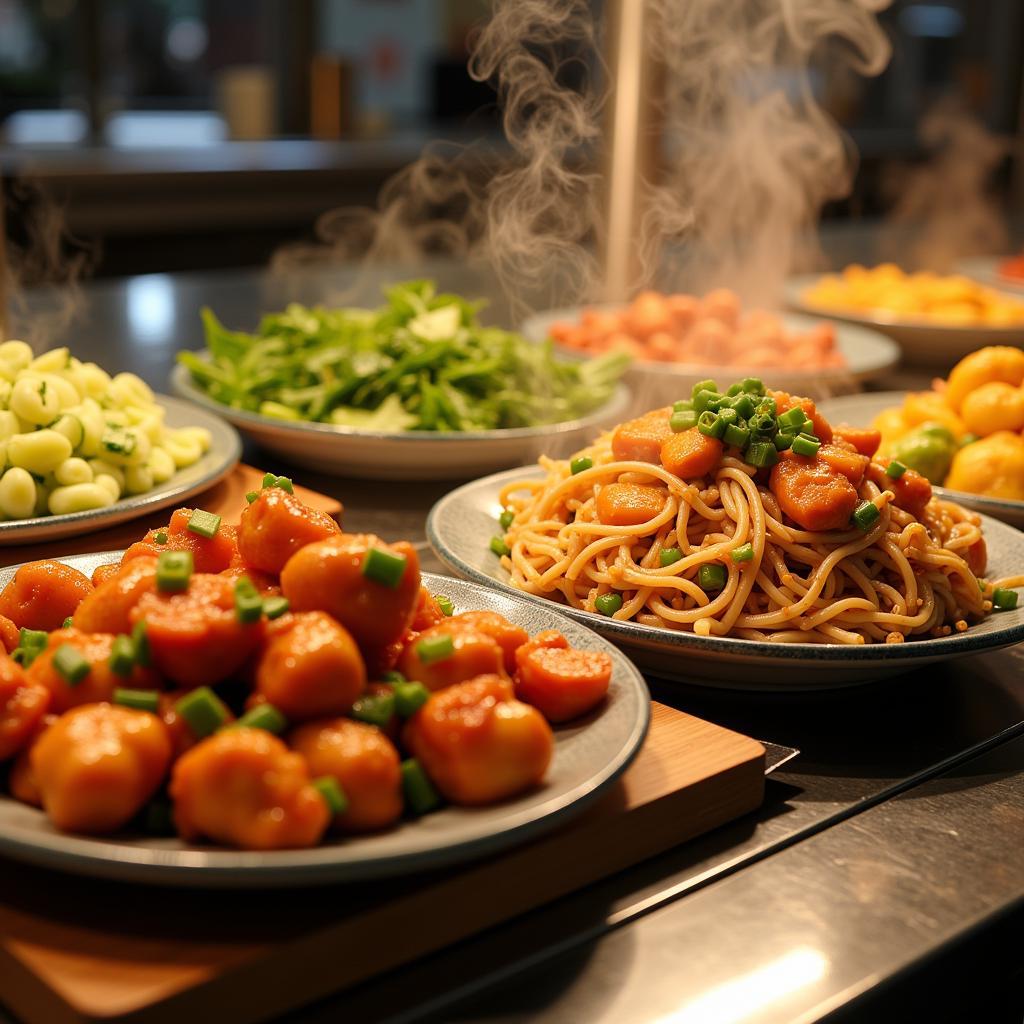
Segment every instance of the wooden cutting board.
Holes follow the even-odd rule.
[[[234,1024],[266,1020],[454,943],[643,860],[758,807],[763,799],[765,751],[758,742],[655,702],[649,738],[635,762],[606,797],[577,820],[547,836],[489,859],[413,878],[307,890],[214,893],[130,886],[59,875],[0,860],[0,1002],[29,1024],[129,1020],[134,1024],[169,1024],[189,1020],[229,1020]]]
[[[0,548],[0,567],[38,559],[53,558],[90,551],[122,550],[139,539],[150,529],[165,525],[177,506],[173,505],[142,517],[122,523],[110,528],[78,535],[58,541],[45,541],[37,544],[15,545]],[[240,463],[222,480],[206,491],[183,502],[187,507],[204,509],[223,516],[226,523],[237,523],[241,511],[245,506],[246,492],[260,489],[265,471]],[[295,493],[306,504],[335,517],[341,516],[342,504],[323,494],[295,485]]]

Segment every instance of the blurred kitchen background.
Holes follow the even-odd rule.
[[[387,176],[413,161],[432,138],[483,144],[499,162],[504,150],[493,89],[470,78],[465,65],[473,30],[489,13],[484,0],[0,0],[0,170],[8,201],[8,230],[15,234],[44,192],[62,207],[68,232],[88,258],[95,276],[262,265],[282,244],[312,238],[316,216],[338,205],[371,204]],[[1020,210],[1024,187],[1020,142],[1024,120],[1024,4],[1019,0],[898,1],[880,16],[894,47],[891,63],[875,80],[820,71],[814,82],[822,104],[846,129],[859,151],[860,163],[853,194],[825,209],[825,224],[879,218],[891,204],[893,167],[911,167],[927,157],[919,132],[922,116],[942,97],[953,96],[989,133],[1008,140],[986,186]]]

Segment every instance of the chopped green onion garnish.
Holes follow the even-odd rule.
[[[348,800],[337,779],[332,776],[323,776],[312,781],[312,784],[319,792],[332,815],[343,814],[348,806]]]
[[[740,563],[750,561],[754,558],[754,551],[752,543],[748,542],[730,551],[730,556],[733,562]]]
[[[211,540],[218,532],[222,517],[204,510],[198,509],[193,511],[186,528],[191,532]]]
[[[742,383],[736,382],[729,387],[726,392],[727,396],[732,397],[740,395],[743,392]]]
[[[162,592],[179,592],[187,589],[193,570],[193,557],[191,551],[162,551],[158,557],[156,580],[157,589]]]
[[[706,410],[699,415],[697,425],[698,430],[706,436],[717,438],[721,438],[726,428],[726,424],[721,418],[721,414]]]
[[[262,488],[266,488],[277,487],[287,491],[289,493],[294,493],[293,483],[289,478],[282,476],[267,472],[263,479]]]
[[[364,577],[392,589],[397,589],[400,584],[406,569],[407,561],[406,556],[394,554],[381,548],[374,547],[369,549],[364,558],[361,571]]]
[[[389,670],[384,672],[381,678],[383,682],[392,685],[406,682],[404,675],[400,672],[396,670]]]
[[[135,646],[128,635],[121,634],[116,637],[113,643],[109,660],[110,669],[116,675],[124,677],[131,676],[135,663]]]
[[[445,595],[437,594],[433,597],[445,616],[449,616],[454,615],[455,607],[451,599]]]
[[[402,788],[406,806],[414,814],[418,816],[423,815],[437,808],[441,802],[441,797],[420,764],[414,757],[401,762],[401,772]]]
[[[354,702],[350,711],[350,716],[355,719],[381,728],[385,727],[394,713],[396,701],[394,691],[386,693],[362,695]]]
[[[148,690],[115,688],[113,696],[113,703],[156,714],[159,710],[159,696],[156,691]]]
[[[715,563],[702,565],[698,572],[698,585],[705,591],[717,591],[723,589],[727,580],[727,572],[724,566]]]
[[[693,400],[694,408],[693,410],[698,416],[709,409],[712,402],[722,397],[716,391],[710,390],[703,390],[696,393]]]
[[[792,451],[796,454],[803,456],[811,457],[816,455],[821,445],[820,441],[813,439],[805,434],[801,433],[794,438],[792,442]]]
[[[251,504],[256,501],[259,495],[257,491],[251,491],[247,492],[245,496],[248,503]]]
[[[221,728],[231,715],[228,708],[209,687],[204,686],[191,691],[176,702],[173,707],[174,711],[185,721],[193,735],[198,739],[206,738]]]
[[[131,635],[131,640],[133,645],[134,659],[137,664],[143,667],[148,667],[151,661],[149,644],[146,629],[146,622],[143,620],[136,623],[133,627]]]
[[[454,653],[454,643],[453,638],[449,633],[422,638],[416,645],[416,655],[426,664],[449,657]]]
[[[757,468],[766,468],[774,465],[778,460],[778,453],[773,442],[763,441],[758,441],[750,444],[746,450],[744,458],[747,463]]]
[[[783,451],[789,449],[792,445],[795,435],[780,432],[775,435],[773,439],[773,443],[777,451]]]
[[[885,471],[887,476],[894,480],[900,479],[907,469],[907,466],[898,460],[894,460],[890,462]]]
[[[873,502],[865,500],[858,504],[853,513],[853,521],[856,526],[863,531],[867,532],[878,520],[880,516],[879,510]]]
[[[503,538],[499,536],[493,536],[490,541],[489,547],[492,552],[499,556],[506,556],[510,554],[511,550],[505,542]]]
[[[775,417],[769,413],[756,412],[747,422],[752,434],[762,439],[773,438],[778,429]]]
[[[676,400],[672,405],[673,412],[693,411],[694,405],[691,399]]]
[[[696,403],[697,396],[701,392],[706,392],[717,393],[718,389],[715,380],[707,379],[693,385],[691,392],[691,399]]]
[[[672,431],[678,433],[693,428],[697,422],[697,414],[693,409],[673,412],[670,418],[669,424]]]
[[[287,719],[277,708],[267,702],[254,707],[241,716],[233,725],[233,727],[260,729],[278,735],[284,732],[288,726]]]
[[[515,514],[514,510],[506,508],[501,513],[498,518],[499,525],[505,530],[508,530],[514,520]]]
[[[90,664],[78,649],[69,644],[63,644],[54,651],[52,662],[53,666],[57,673],[71,686],[79,684],[90,672],[91,668]]]
[[[593,460],[589,457],[585,456],[572,459],[570,463],[570,471],[573,476],[593,467]]]
[[[779,429],[783,431],[789,429],[793,432],[798,432],[806,420],[806,416],[803,409],[799,406],[795,406],[783,413],[778,415],[778,421]]]
[[[163,531],[158,531],[154,536],[154,542],[160,545],[168,544],[168,536],[167,532]]]
[[[263,611],[269,621],[278,618],[284,614],[289,610],[290,604],[287,598],[279,595],[274,595],[266,598],[263,602]]]
[[[236,616],[240,623],[252,623],[257,621],[261,618],[263,611],[263,600],[253,584],[247,577],[240,577],[236,582],[234,588],[234,600]]]
[[[743,393],[734,400],[733,406],[741,420],[746,420],[753,416],[756,410],[756,405],[753,398],[748,394]]]
[[[993,591],[992,600],[993,608],[1000,610],[1011,610],[1017,607],[1018,599],[1018,595],[1016,591],[1004,588],[998,588]]]
[[[41,650],[46,648],[49,638],[47,632],[42,630],[33,630],[26,627],[21,627],[19,633],[19,647],[33,647]]]
[[[719,412],[727,408],[732,410],[733,406],[733,399],[726,395],[714,394],[709,394],[705,401],[705,409],[714,412]]]
[[[69,629],[73,627],[73,617],[68,615],[63,621],[61,629]]]
[[[417,681],[397,683],[394,687],[394,709],[399,716],[405,718],[410,717],[426,703],[430,695],[430,691],[421,683]]]
[[[750,438],[750,430],[746,427],[733,423],[727,425],[722,437],[723,443],[742,449],[746,446]]]
[[[600,614],[611,617],[622,608],[622,597],[617,593],[606,593],[599,596],[595,599],[595,608]]]
[[[774,398],[770,397],[762,397],[758,403],[756,410],[758,414],[777,416],[777,404]]]
[[[662,567],[666,567],[678,561],[682,558],[682,551],[677,547],[670,547],[661,549],[659,556],[659,562]]]
[[[763,382],[760,378],[752,378],[744,378],[741,384],[742,390],[747,393],[762,396],[765,394],[765,386]]]

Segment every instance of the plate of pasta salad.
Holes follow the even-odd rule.
[[[179,502],[212,486],[232,471],[242,453],[238,434],[228,423],[186,402],[154,393],[142,379],[131,373],[110,374],[96,364],[79,361],[65,346],[35,356],[27,343],[13,340],[0,343],[0,546],[50,540],[111,526]]]

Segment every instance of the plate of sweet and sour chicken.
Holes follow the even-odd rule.
[[[7,764],[6,796],[0,796],[0,853],[61,870],[161,884],[234,886],[344,881],[428,868],[487,853],[551,827],[588,805],[620,775],[641,746],[649,720],[649,697],[638,671],[612,645],[572,619],[475,584],[421,573],[413,544],[344,532],[332,518],[301,503],[287,479],[268,474],[262,491],[250,493],[237,528],[201,509],[180,509],[124,552],[101,552],[23,564],[0,573],[0,762]]]

